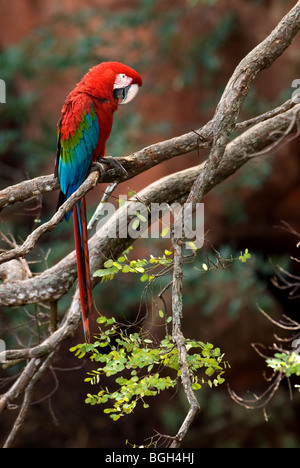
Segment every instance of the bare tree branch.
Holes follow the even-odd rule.
[[[244,100],[248,93],[252,82],[260,71],[270,66],[289,46],[300,28],[300,2],[298,1],[294,8],[284,17],[270,35],[247,55],[236,68],[227,85],[219,102],[213,119],[200,129],[172,139],[150,146],[127,157],[119,159],[128,174],[120,180],[126,180],[170,158],[190,152],[197,148],[208,148],[213,141],[213,147],[210,157],[215,168],[224,152],[230,135],[236,127],[239,113]],[[0,192],[0,209],[15,203],[59,188],[58,181],[52,176],[44,176],[8,188]],[[102,182],[111,182],[111,176],[107,176]],[[291,104],[291,99],[285,105],[287,109]],[[278,108],[272,113],[277,114]],[[239,129],[243,124],[238,124]]]
[[[239,63],[227,84],[216,110],[213,120],[213,143],[209,158],[206,163],[204,169],[195,182],[187,200],[193,204],[200,202],[203,196],[207,191],[206,186],[210,184],[210,181],[213,177],[224,154],[230,136],[236,127],[237,120],[243,103],[250,89],[251,84],[259,72],[268,67],[288,48],[300,28],[300,2],[298,1],[294,8],[285,16],[267,38],[256,47]]]
[[[61,222],[64,217],[73,207],[77,202],[91,190],[95,187],[98,181],[99,176],[98,172],[92,172],[84,182],[78,189],[59,209],[54,215],[51,220],[43,224],[33,231],[27,238],[25,242],[21,245],[12,250],[0,254],[0,264],[8,261],[14,258],[25,257],[34,247],[37,241],[41,235],[52,230]]]
[[[297,95],[292,98],[288,100],[283,104],[274,109],[272,109],[268,111],[263,114],[245,121],[236,124],[236,129],[244,129],[252,125],[262,122],[278,115],[285,112],[295,106],[300,100],[300,93],[297,94]]]
[[[206,126],[196,131],[192,131],[186,134],[148,146],[128,156],[117,158],[127,172],[127,176],[123,175],[117,179],[121,182],[130,179],[167,160],[193,151],[197,149],[209,148],[211,140],[211,125],[209,122]],[[52,174],[25,181],[0,191],[0,210],[19,202],[23,202],[33,197],[59,189],[59,184]],[[107,171],[101,181],[102,183],[111,182],[116,179],[116,172],[112,169]],[[201,141],[199,141],[199,135],[201,135]]]
[[[55,352],[50,353],[45,360],[38,362],[37,360],[33,359],[30,364],[31,364],[30,368],[31,372],[28,372],[28,376],[31,375],[30,381],[26,387],[23,381],[23,388],[19,388],[20,393],[24,391],[24,397],[22,405],[20,411],[12,429],[5,443],[4,444],[3,448],[11,448],[15,442],[18,435],[23,425],[28,411],[30,407],[32,401],[34,388],[37,382],[41,379],[43,375],[49,367],[53,359],[56,349]],[[0,407],[1,405],[1,399],[0,401]]]

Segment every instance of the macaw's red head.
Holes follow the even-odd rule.
[[[126,104],[132,100],[137,94],[140,86],[142,86],[142,80],[139,74],[135,70],[128,66],[118,62],[104,62],[93,67],[89,71],[78,84],[74,91],[86,93],[98,100],[107,100],[116,104],[116,106]]]

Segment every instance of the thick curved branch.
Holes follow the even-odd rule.
[[[213,119],[197,132],[192,132],[148,147],[126,158],[121,158],[120,162],[127,171],[127,176],[120,180],[126,180],[167,159],[190,152],[196,148],[207,147],[213,144],[209,158],[201,172],[194,183],[187,202],[198,203],[207,190],[205,185],[209,185],[222,158],[231,133],[235,128],[240,110],[252,82],[258,73],[272,64],[288,47],[299,30],[300,26],[300,1],[295,6],[280,22],[270,35],[247,55],[236,68],[227,85],[219,102]],[[45,191],[50,191],[58,187],[57,180],[53,179],[40,178],[20,184],[0,192],[0,209],[11,204],[39,194]],[[40,235],[54,228],[63,217],[65,212],[59,211],[49,222],[41,226],[30,235],[22,246],[0,255],[0,263],[19,257],[25,256],[34,246]],[[87,193],[92,174],[78,191],[81,195]],[[70,207],[74,205],[73,198],[69,199]],[[108,175],[108,181],[112,181],[112,176]],[[106,181],[105,176],[102,181]]]
[[[24,399],[19,414],[9,435],[3,447],[4,448],[11,448],[14,444],[19,433],[22,428],[32,401],[33,393],[36,384],[41,378],[51,364],[54,356],[58,349],[57,349],[48,355],[44,361],[32,359],[18,380],[19,388],[16,393],[16,386],[14,386],[14,391],[13,395],[9,390],[6,395],[1,395],[0,400],[0,411],[11,404],[10,402],[15,400],[17,392],[24,393]],[[28,381],[26,387],[22,381],[23,374],[26,374]]]
[[[60,345],[66,338],[74,336],[75,333],[81,321],[81,310],[78,289],[74,295],[71,306],[65,316],[60,328],[50,335],[41,343],[31,348],[18,349],[14,350],[8,350],[5,352],[0,354],[1,361],[3,361],[4,365],[10,362],[19,362],[23,360],[31,360],[28,364],[30,371],[25,372],[26,386],[28,378],[30,381],[35,370],[35,366],[39,366],[40,362],[39,359],[49,355],[52,352],[58,349]],[[14,385],[8,392],[0,397],[0,413],[11,401],[19,396],[21,390],[20,389],[24,387],[24,382],[18,379]]]
[[[283,18],[269,36],[256,47],[239,63],[227,84],[216,110],[215,114],[212,120],[213,124],[213,143],[209,158],[202,173],[198,177],[193,186],[187,202],[194,203],[200,202],[207,189],[206,188],[214,174],[224,154],[230,136],[236,127],[238,117],[244,101],[250,89],[251,84],[257,75],[263,70],[267,68],[287,49],[298,32],[300,28],[300,1],[298,1],[294,8]]]
[[[52,174],[47,176],[41,176],[34,179],[24,181],[0,191],[0,211],[4,208],[19,202],[23,202],[32,198],[40,195],[46,193],[59,189],[59,183],[57,179],[56,180]]]
[[[294,8],[285,16],[267,38],[251,51],[237,66],[228,83],[219,102],[213,119],[200,129],[147,147],[129,156],[120,158],[120,162],[129,174],[120,180],[127,180],[168,159],[193,151],[198,148],[209,148],[213,140],[213,148],[210,158],[216,167],[218,159],[223,155],[229,136],[235,128],[241,107],[249,91],[252,82],[260,71],[270,66],[289,46],[300,28],[300,1],[298,1]],[[59,188],[58,181],[52,176],[43,176],[8,188],[0,192],[0,209],[10,205]],[[112,175],[107,175],[101,180],[105,182],[112,182]],[[242,129],[241,124],[237,126]]]
[[[212,138],[212,130],[210,122],[202,128],[152,145],[151,145],[129,155],[118,158],[119,162],[127,170],[127,176],[123,175],[119,180],[120,182],[130,179],[155,166],[174,157],[188,153],[198,149],[209,148]],[[33,197],[41,195],[59,189],[59,184],[57,179],[52,175],[48,175],[25,181],[0,191],[0,210],[19,202],[23,202]],[[101,178],[101,182],[109,183],[118,178],[115,170],[110,170]],[[201,140],[198,136],[201,135]]]
[[[92,172],[84,182],[78,189],[59,209],[49,221],[41,225],[30,234],[22,245],[0,254],[0,264],[16,258],[25,257],[34,247],[37,241],[41,236],[43,234],[52,230],[62,221],[64,217],[74,206],[85,195],[96,186],[99,178],[98,172]]]

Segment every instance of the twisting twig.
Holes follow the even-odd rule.
[[[254,125],[258,123],[263,122],[269,119],[285,112],[293,107],[298,103],[300,98],[300,94],[298,94],[292,98],[288,100],[283,104],[274,109],[271,110],[266,112],[265,113],[250,119],[246,121],[240,122],[236,124],[236,129],[241,130],[239,129],[244,129],[252,125]]]
[[[24,243],[16,248],[4,253],[0,254],[0,263],[3,263],[14,258],[19,257],[23,257],[27,255],[34,247],[37,241],[41,235],[52,230],[61,222],[64,217],[74,206],[84,196],[91,190],[95,187],[98,181],[99,175],[97,171],[91,173],[85,181],[73,195],[64,203],[50,220],[37,228],[29,235]]]
[[[206,163],[203,171],[196,180],[187,201],[195,204],[200,202],[216,172],[219,165],[224,155],[225,149],[228,143],[229,137],[236,127],[237,120],[243,103],[250,89],[250,85],[258,74],[264,69],[269,67],[284,51],[291,43],[300,28],[300,2],[297,2],[293,9],[283,18],[269,36],[256,47],[239,63],[227,84],[222,96],[219,102],[213,120],[213,143],[209,158]]]

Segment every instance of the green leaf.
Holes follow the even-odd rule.
[[[251,258],[251,254],[249,253],[248,249],[245,249],[245,253],[243,255],[242,251],[240,257],[239,255],[239,259],[242,263],[246,263],[247,260]]]
[[[196,390],[200,390],[202,388],[201,384],[197,383],[193,383],[192,386],[193,389]]]
[[[138,273],[144,273],[144,271],[145,271],[143,267],[137,267],[135,268]]]
[[[205,370],[205,374],[208,376],[212,376],[213,375],[215,371],[213,367],[209,367]]]
[[[160,235],[161,237],[165,237],[168,233],[170,229],[167,227],[163,229]]]
[[[120,271],[120,268],[115,266],[111,266],[110,268],[100,269],[96,271],[93,275],[93,277],[100,277],[105,278],[112,277]]]
[[[122,270],[123,273],[127,273],[130,272],[134,273],[135,271],[131,266],[127,265],[125,265]]]
[[[128,197],[133,197],[136,193],[136,191],[134,190],[130,190],[128,193]]]
[[[145,217],[138,212],[136,212],[136,216],[143,222],[146,222],[147,220]]]
[[[78,345],[75,346],[71,348],[70,347],[70,352],[74,352],[78,349]]]
[[[140,221],[137,219],[135,219],[132,224],[132,228],[133,230],[137,230],[138,229],[140,225]]]
[[[119,414],[114,414],[110,415],[110,417],[111,418],[115,421],[116,421],[123,415]]]
[[[97,323],[102,324],[106,323],[107,319],[105,316],[101,316],[97,318]]]

